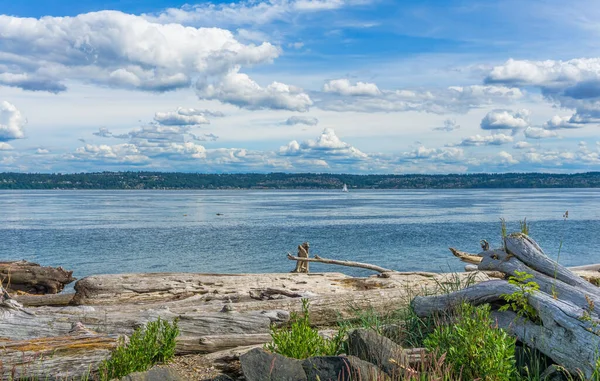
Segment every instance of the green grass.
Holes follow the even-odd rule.
[[[304,359],[315,356],[331,356],[340,354],[343,350],[344,346],[345,331],[343,328],[338,331],[337,335],[330,339],[321,337],[317,329],[310,326],[310,322],[309,303],[308,299],[302,299],[303,309],[302,314],[292,313],[289,327],[285,327],[279,328],[273,325],[271,329],[272,342],[265,345],[265,349],[291,358]]]
[[[99,371],[100,380],[109,380],[122,377],[134,372],[145,371],[154,365],[160,363],[166,363],[174,357],[175,353],[176,339],[179,334],[179,330],[176,319],[172,324],[165,320],[159,318],[157,321],[147,323],[144,327],[136,329],[129,339],[128,344],[122,339],[119,345],[113,352],[109,358],[100,364]]]

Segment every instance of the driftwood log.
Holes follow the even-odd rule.
[[[569,270],[596,286],[600,286],[600,264],[589,265],[572,267],[568,267]],[[482,254],[474,254],[465,252],[451,247],[449,249],[455,257],[466,263],[465,267],[465,271],[480,271],[479,266],[483,259]],[[505,277],[505,273],[498,271],[484,271],[488,276],[496,278],[501,278]],[[490,250],[483,250],[485,252]]]
[[[535,310],[539,318],[534,321],[521,317],[510,311],[494,311],[499,326],[507,330],[528,346],[537,349],[574,374],[581,373],[588,379],[592,374],[600,351],[600,315],[595,306],[600,306],[600,289],[584,279],[571,270],[557,263],[545,255],[537,243],[526,235],[516,233],[505,238],[505,250],[488,250],[476,255],[481,258],[477,269],[484,271],[499,271],[510,276],[515,276],[519,272],[527,272],[540,287],[539,291],[528,294],[528,302]],[[504,280],[495,280],[480,283],[460,291],[444,295],[415,298],[412,303],[414,310],[420,316],[427,316],[445,311],[464,300],[474,304],[492,303],[493,308],[506,303],[503,296],[518,291],[518,287]]]
[[[67,271],[60,267],[56,268],[50,267],[43,267],[36,263],[25,261],[8,261],[4,262],[0,262],[0,280],[3,286],[10,291],[21,291],[30,294],[55,294],[63,290],[64,286],[76,280],[72,275],[72,271]]]
[[[319,256],[315,254],[315,258],[301,257],[295,257],[288,252],[287,257],[290,260],[298,261],[298,263],[303,262],[316,262],[320,263],[338,265],[350,267],[362,268],[382,273],[398,272],[397,271],[388,269],[375,265],[365,263],[343,260],[326,259]]]
[[[65,306],[54,300],[54,306],[40,306],[41,302],[36,300],[37,307],[22,307],[14,299],[6,305],[0,304],[0,336],[7,351],[0,355],[5,371],[20,363],[10,348],[27,348],[27,344],[35,345],[39,342],[57,342],[70,335],[73,325],[82,324],[90,331],[112,340],[119,335],[130,335],[135,328],[160,317],[169,320],[178,318],[181,332],[176,349],[178,353],[203,353],[217,351],[235,346],[265,343],[268,339],[271,324],[282,324],[288,321],[291,312],[302,312],[302,297],[310,298],[311,323],[323,327],[336,326],[339,319],[354,317],[357,310],[372,308],[380,313],[408,305],[412,294],[435,292],[443,283],[455,283],[455,276],[471,279],[473,274],[392,273],[386,278],[376,277],[356,278],[337,273],[317,274],[247,274],[229,275],[207,274],[129,274],[94,276],[83,279],[76,285],[75,305]],[[44,358],[35,360],[49,372],[41,378],[68,373],[75,377],[71,359],[74,352],[57,350],[51,360]],[[82,345],[75,354],[92,372],[107,353],[104,347]],[[478,281],[490,279],[478,274]],[[33,350],[40,352],[40,347],[32,346]],[[80,373],[83,367],[75,369]]]

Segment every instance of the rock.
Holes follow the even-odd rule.
[[[175,370],[167,368],[158,367],[154,367],[149,370],[145,372],[136,372],[126,376],[120,379],[120,381],[185,381]]]
[[[402,348],[389,339],[378,334],[375,331],[366,329],[356,329],[349,334],[348,343],[348,354],[357,357],[362,360],[369,362],[378,366],[386,373],[392,377],[397,372],[397,364],[407,364],[407,360]]]
[[[308,380],[333,381],[368,380],[390,380],[377,366],[353,356],[344,357],[340,356],[325,356],[321,357],[312,357],[301,362]]]
[[[247,381],[308,381],[300,360],[293,359],[277,354],[270,353],[260,348],[256,348],[240,356],[240,360],[242,371]]]
[[[235,380],[227,375],[223,374],[220,374],[210,380],[213,381],[233,381]]]

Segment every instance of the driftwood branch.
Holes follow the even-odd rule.
[[[341,260],[337,260],[322,258],[315,254],[315,258],[304,258],[296,257],[288,253],[286,257],[290,260],[300,261],[307,262],[316,262],[320,263],[338,265],[352,267],[362,268],[372,270],[381,273],[397,272],[394,270],[388,269],[375,265],[370,264],[351,261]]]

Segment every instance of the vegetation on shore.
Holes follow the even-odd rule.
[[[258,173],[235,174],[169,173],[165,172],[102,172],[98,173],[54,174],[0,173],[0,189],[341,189],[344,183],[351,189],[457,189],[480,188],[593,188],[600,187],[600,172],[568,174],[526,173],[423,175],[418,174],[400,175],[362,175],[301,173],[297,174],[281,173],[257,174]]]

